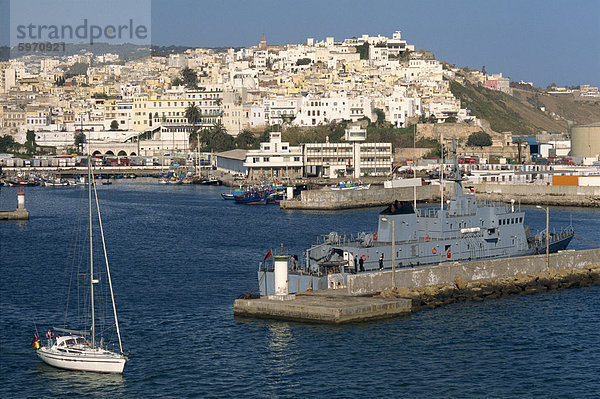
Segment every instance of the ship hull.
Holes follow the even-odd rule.
[[[106,373],[122,373],[126,362],[125,357],[107,351],[103,351],[97,354],[90,354],[86,353],[80,354],[64,354],[45,347],[39,349],[37,352],[38,357],[46,363],[54,367],[70,370],[84,371]]]

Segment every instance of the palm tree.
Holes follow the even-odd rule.
[[[188,123],[192,124],[192,125],[195,131],[196,122],[200,119],[201,115],[200,109],[198,107],[195,103],[193,103],[187,107],[185,111],[185,117],[188,121]]]
[[[198,107],[195,103],[193,103],[187,107],[184,115],[188,122],[188,123],[192,124],[192,131],[189,138],[190,149],[194,150],[198,144],[197,135],[198,137],[196,126],[197,121],[201,118],[201,113]]]
[[[211,129],[212,133],[215,134],[219,134],[221,133],[226,134],[227,132],[226,128],[224,126],[221,122],[216,122]]]
[[[245,129],[236,136],[235,141],[237,147],[241,149],[251,149],[257,146],[258,142],[254,134],[248,129]]]

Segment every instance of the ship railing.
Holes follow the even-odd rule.
[[[440,209],[429,208],[425,208],[423,209],[417,209],[416,212],[418,217],[435,218],[437,218],[439,210]]]

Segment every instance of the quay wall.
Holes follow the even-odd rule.
[[[523,204],[566,206],[600,207],[600,186],[559,186],[537,185],[525,185],[484,183],[473,185],[477,198],[494,200],[495,201],[506,202],[512,199]]]
[[[0,220],[28,220],[29,218],[29,211],[23,208],[18,208],[17,210],[11,211],[0,211]]]
[[[398,269],[395,273],[396,286],[410,288],[453,284],[458,277],[466,282],[472,282],[480,280],[505,278],[520,275],[537,274],[548,270],[568,270],[584,268],[597,263],[600,258],[600,248],[580,251],[563,251],[549,256],[549,268],[547,268],[546,254],[462,263],[457,262],[414,268]],[[383,271],[363,274],[349,275],[347,279],[347,289],[349,295],[367,295],[382,291],[391,287],[391,271]]]
[[[387,206],[395,200],[406,201],[413,201],[413,187],[385,188],[377,187],[366,190],[333,190],[327,189],[302,191],[300,199],[282,201],[280,204],[281,209],[294,209],[329,210],[381,206]],[[439,197],[439,186],[428,185],[417,187],[417,200],[421,201],[433,199]]]

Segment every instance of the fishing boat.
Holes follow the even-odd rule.
[[[370,188],[370,184],[365,185],[361,184],[357,184],[353,182],[349,181],[345,182],[340,182],[339,184],[330,186],[329,189],[334,190],[340,191],[353,190],[366,190]]]
[[[266,204],[267,197],[271,194],[271,190],[267,188],[262,188],[252,188],[245,190],[242,194],[233,196],[236,203],[253,205],[256,204]]]
[[[62,187],[70,185],[68,184],[70,183],[66,180],[61,178],[56,178],[45,181],[43,184],[46,187]]]
[[[229,193],[221,193],[221,197],[225,200],[235,200],[235,196],[243,195],[244,191],[240,185],[240,188],[233,191]]]
[[[90,162],[88,160],[88,212],[89,234],[89,268],[87,273],[89,284],[89,293],[90,325],[89,329],[77,329],[73,330],[62,328],[49,329],[47,335],[48,345],[42,347],[39,342],[39,336],[36,334],[33,346],[35,346],[38,357],[46,363],[52,366],[63,369],[107,373],[122,373],[127,359],[123,352],[111,277],[105,243],[99,204],[96,188],[96,183],[91,172]],[[97,323],[95,309],[96,292],[102,290],[94,288],[102,282],[108,283],[112,307],[112,314],[118,340],[119,352],[109,350],[104,344],[102,327],[98,332],[96,327]],[[105,270],[101,271],[94,268],[92,192],[93,195],[102,245]],[[65,335],[54,338],[54,331]]]
[[[208,178],[201,180],[200,184],[203,185],[214,185],[218,186],[222,185],[222,181],[211,175]]]
[[[310,289],[328,289],[328,279],[336,278],[340,281],[346,281],[346,275],[357,273],[369,273],[393,269],[436,265],[446,262],[465,262],[487,260],[546,253],[546,244],[550,253],[566,249],[574,235],[573,225],[565,226],[558,232],[543,231],[532,236],[528,227],[524,223],[526,214],[513,201],[509,204],[476,199],[472,192],[465,193],[462,184],[463,178],[455,155],[454,171],[446,180],[454,183],[453,192],[446,204],[442,195],[439,206],[416,209],[412,202],[396,201],[379,213],[377,231],[352,234],[334,232],[321,236],[316,243],[305,251],[303,265],[289,269],[288,279],[290,290],[304,291]],[[258,279],[261,295],[273,295],[274,283],[274,268],[266,262],[260,262],[258,273]]]

